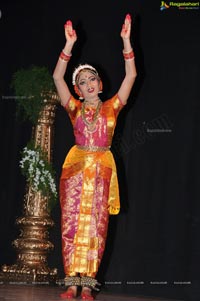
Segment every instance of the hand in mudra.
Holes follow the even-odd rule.
[[[128,13],[125,18],[124,23],[122,26],[121,34],[120,34],[122,39],[128,39],[130,38],[131,30],[131,17]]]
[[[72,43],[73,45],[76,42],[77,38],[76,32],[73,28],[72,22],[69,19],[64,26],[65,30],[65,36],[67,41]]]

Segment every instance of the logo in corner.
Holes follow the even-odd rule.
[[[166,2],[162,1],[161,2],[160,10],[162,11],[168,9],[170,7]]]
[[[174,1],[176,2],[170,1],[168,5],[165,1],[161,1],[160,10],[161,11],[163,11],[167,9],[172,8],[182,10],[199,10],[200,6],[200,2],[180,2]]]

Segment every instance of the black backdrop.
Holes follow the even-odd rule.
[[[12,74],[21,67],[28,67],[33,64],[48,67],[52,73],[58,57],[65,42],[63,26],[67,19],[71,19],[77,31],[78,38],[69,67],[70,72],[76,64],[88,62],[98,66],[104,82],[103,100],[116,92],[124,74],[124,64],[122,54],[122,43],[119,35],[124,17],[128,11],[134,19],[132,41],[135,51],[138,76],[127,106],[120,115],[112,147],[118,168],[122,210],[118,216],[111,217],[106,251],[98,276],[101,281],[106,281],[105,289],[122,293],[179,297],[187,296],[192,298],[198,294],[200,259],[200,183],[199,179],[200,123],[199,87],[200,81],[200,27],[199,10],[181,10],[175,7],[160,11],[161,1],[130,0],[109,1],[105,3],[101,1],[9,1],[1,1],[0,14],[1,59],[0,70],[1,111],[1,138],[0,243],[0,264],[10,264],[15,262],[15,252],[10,244],[18,236],[18,230],[15,225],[16,218],[21,215],[25,181],[19,170],[20,152],[30,138],[31,126],[28,122],[21,122],[15,118],[15,102],[10,86]],[[74,142],[70,121],[62,107],[58,106],[56,115],[53,163],[56,171],[58,183],[62,164],[66,154]],[[60,277],[63,276],[60,239],[60,211],[59,202],[51,213],[56,225],[50,232],[51,241],[55,244],[55,249],[49,256],[49,265],[58,268]]]

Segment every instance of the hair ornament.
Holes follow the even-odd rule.
[[[77,76],[80,72],[81,71],[85,69],[88,69],[94,72],[98,75],[98,73],[96,69],[92,66],[88,64],[82,64],[80,65],[76,68],[75,69],[72,76],[72,84],[74,85],[76,84],[76,80]]]

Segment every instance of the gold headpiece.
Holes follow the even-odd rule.
[[[97,77],[98,75],[98,73],[96,69],[92,66],[88,64],[82,64],[84,65],[80,65],[76,68],[75,69],[72,76],[72,84],[75,85],[76,85],[76,80],[77,76],[80,72],[81,71],[85,69],[88,69],[96,73]]]

